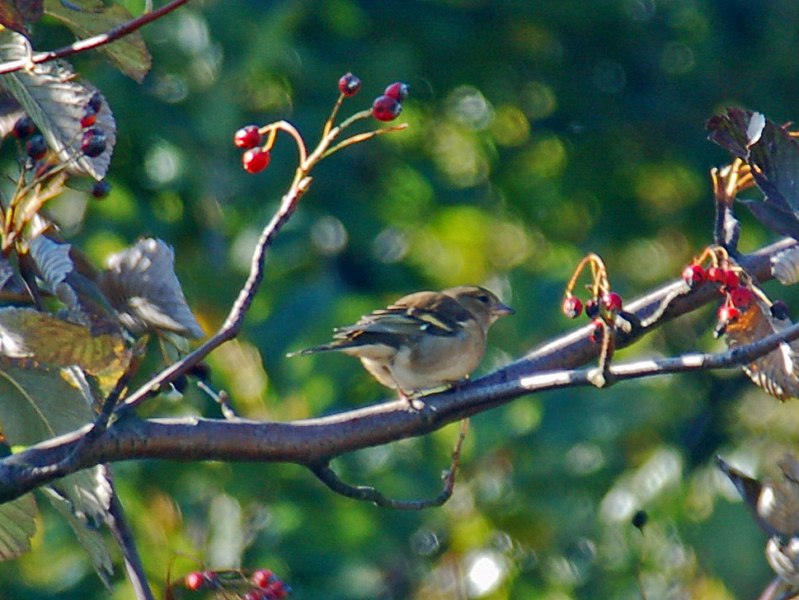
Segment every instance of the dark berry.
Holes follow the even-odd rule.
[[[773,302],[770,308],[771,315],[775,318],[780,320],[789,319],[789,310],[787,304],[781,300],[777,300]]]
[[[596,299],[592,298],[587,301],[585,305],[585,312],[587,317],[593,319],[599,316],[600,310],[599,304]]]
[[[102,95],[96,91],[92,95],[87,103],[87,112],[90,111],[95,113],[99,112],[102,106]]]
[[[81,142],[81,150],[85,156],[92,158],[97,157],[105,151],[106,147],[106,135],[101,129],[95,128],[91,128],[84,132]]]
[[[754,297],[752,292],[750,289],[743,287],[733,287],[729,293],[730,301],[734,307],[741,309],[745,309],[749,307]]]
[[[287,589],[283,582],[276,578],[269,586],[266,591],[274,598],[277,600],[282,600],[287,597]]]
[[[205,584],[205,579],[203,573],[197,572],[191,572],[185,576],[184,583],[186,588],[190,590],[195,591],[202,589]]]
[[[219,577],[216,571],[207,570],[202,572],[202,576],[205,583],[211,588],[217,588],[219,585]]]
[[[94,198],[101,199],[107,197],[111,189],[111,184],[107,180],[103,179],[95,182],[92,187],[91,193]]]
[[[267,569],[257,569],[252,573],[251,577],[251,581],[256,585],[261,588],[267,588],[275,579],[275,574],[271,570]]]
[[[234,142],[235,146],[244,149],[250,149],[260,145],[262,138],[259,129],[256,125],[248,125],[237,130],[234,135]]]
[[[18,139],[25,139],[32,135],[36,130],[36,125],[30,117],[26,115],[17,120],[14,124],[12,130],[12,135]]]
[[[25,149],[27,155],[34,160],[38,160],[44,157],[47,151],[47,145],[42,134],[35,134],[26,142]]]
[[[376,98],[372,106],[372,114],[374,118],[380,121],[392,121],[401,113],[402,107],[400,102],[396,99],[387,95],[383,95]]]
[[[341,94],[348,97],[355,95],[359,90],[361,86],[361,80],[356,76],[348,72],[339,79],[338,84],[338,88]]]
[[[707,273],[701,265],[695,264],[687,266],[681,275],[683,279],[689,287],[693,288],[704,283],[707,279]]]
[[[582,313],[583,305],[579,298],[573,296],[569,296],[563,299],[562,310],[565,316],[571,319],[578,317]]]
[[[261,171],[267,167],[270,161],[271,157],[270,153],[259,147],[247,150],[242,156],[242,164],[244,169],[248,172],[253,174]]]
[[[210,366],[206,362],[201,362],[188,369],[187,374],[193,376],[202,381],[206,381],[210,378],[211,372]]]
[[[97,113],[93,111],[88,110],[81,119],[80,122],[81,127],[84,128],[92,127],[96,123],[97,117]]]
[[[188,378],[184,375],[180,375],[175,378],[172,382],[174,389],[181,394],[184,394],[187,388],[188,384]]]
[[[605,310],[609,312],[617,312],[621,310],[623,303],[621,296],[615,292],[606,292],[602,297],[602,305]]]
[[[590,341],[596,344],[600,344],[602,342],[604,335],[604,322],[601,318],[597,318],[593,320],[591,332],[589,336]]]
[[[400,102],[404,101],[408,97],[409,87],[406,83],[400,82],[394,82],[387,87],[384,92],[384,95],[391,97]]]
[[[709,281],[716,283],[723,284],[726,278],[725,269],[716,266],[712,266],[707,271],[707,277]]]
[[[643,510],[637,510],[633,516],[632,521],[632,525],[641,531],[646,524],[648,520],[648,514]]]

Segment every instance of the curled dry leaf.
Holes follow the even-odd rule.
[[[161,240],[146,237],[132,246],[108,258],[106,270],[100,274],[99,283],[101,289],[119,315],[121,323],[136,336],[150,332],[158,334],[174,333],[183,337],[200,338],[204,333],[187,304],[181,286],[174,269],[174,253],[171,247]]]
[[[782,343],[777,349],[745,366],[743,368],[752,381],[771,395],[783,401],[793,397],[799,397],[799,365],[797,365],[797,353],[799,349],[799,341],[791,344]],[[781,331],[791,325],[790,319],[779,320],[771,316],[768,306],[757,297],[754,302],[735,321],[728,324],[725,331],[726,344],[731,348],[748,344]]]
[[[784,285],[791,285],[799,282],[799,246],[794,246],[781,251],[770,258],[772,275]]]
[[[29,242],[29,253],[38,270],[44,286],[66,305],[68,319],[74,322],[88,327],[94,335],[121,333],[115,312],[93,279],[94,273],[82,273],[76,263],[74,250],[70,244],[57,242],[44,235],[39,235]]]

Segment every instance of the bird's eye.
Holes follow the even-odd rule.
[[[484,303],[489,303],[490,301],[490,297],[486,294],[480,294],[475,297],[481,302]]]

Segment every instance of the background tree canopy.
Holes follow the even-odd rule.
[[[606,258],[614,288],[630,298],[680,274],[683,266],[711,240],[713,207],[708,170],[729,157],[706,139],[704,120],[729,105],[747,106],[781,122],[799,118],[799,54],[791,51],[799,24],[799,6],[789,0],[752,5],[742,1],[489,2],[481,0],[374,3],[345,0],[260,2],[194,2],[141,31],[153,55],[153,70],[140,87],[92,53],[73,58],[76,68],[104,92],[118,123],[118,138],[109,177],[114,189],[105,201],[87,203],[73,194],[56,207],[67,234],[97,261],[148,234],[174,245],[177,269],[189,302],[208,333],[218,327],[246,273],[255,239],[289,182],[297,154],[286,140],[278,143],[268,170],[253,177],[243,172],[231,136],[239,126],[287,118],[313,142],[335,99],[337,78],[349,70],[364,80],[362,91],[344,106],[345,113],[367,107],[389,82],[402,79],[412,86],[401,117],[410,129],[340,152],[317,168],[312,189],[269,255],[265,280],[241,337],[212,354],[213,381],[230,392],[238,412],[254,418],[284,420],[322,415],[381,400],[386,394],[351,358],[325,355],[287,360],[285,353],[327,340],[331,329],[410,291],[477,282],[499,292],[518,312],[493,327],[483,372],[573,326],[559,312],[563,288],[580,256],[592,250]],[[268,566],[292,584],[296,598],[354,599],[393,598],[639,598],[638,569],[653,597],[753,598],[773,576],[763,557],[764,538],[712,461],[718,451],[753,473],[773,472],[775,459],[798,444],[799,403],[780,404],[750,384],[738,370],[626,382],[607,391],[571,390],[523,398],[473,419],[454,496],[443,508],[409,513],[386,510],[333,495],[303,469],[288,465],[134,462],[116,465],[117,481],[153,584],[198,567]],[[0,596],[7,598],[104,598],[108,595],[65,522],[45,517],[32,554],[0,566]],[[335,462],[343,476],[398,497],[434,497],[459,428],[451,426],[435,434],[350,455]],[[658,330],[621,357],[717,349],[710,307]],[[218,414],[218,408],[194,388],[180,402],[150,401],[142,414]],[[69,31],[45,20],[33,32],[37,50],[71,42]],[[741,210],[743,252],[775,237]],[[797,307],[797,292],[770,284],[767,290]],[[642,535],[630,522],[640,508],[651,517]],[[112,597],[131,598],[125,582]],[[137,15],[142,3],[126,4]]]

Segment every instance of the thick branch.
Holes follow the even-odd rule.
[[[537,349],[524,358],[486,376],[454,389],[425,397],[423,410],[411,410],[403,399],[331,416],[287,423],[261,422],[244,419],[215,420],[205,419],[166,419],[142,420],[132,417],[123,418],[88,444],[82,442],[90,427],[48,441],[0,461],[0,501],[7,501],[63,475],[101,463],[138,459],[202,460],[288,462],[309,466],[324,464],[333,457],[359,449],[426,434],[447,424],[506,403],[522,395],[561,388],[591,385],[591,369],[567,370],[562,368],[590,361],[598,348],[587,340],[587,329],[583,328]],[[610,381],[617,381],[681,372],[743,365],[777,348],[780,343],[799,338],[799,324],[760,341],[719,354],[689,354],[682,357],[614,365],[609,368]],[[667,309],[664,319],[684,314],[718,297],[716,292],[699,290],[689,295],[677,297]],[[657,308],[679,283],[674,283],[629,305],[639,319]],[[752,273],[762,280],[769,278],[767,266],[769,254],[795,241],[779,243],[748,257]],[[67,461],[77,445],[82,443],[84,447]],[[629,343],[635,338],[632,334],[619,343]]]

